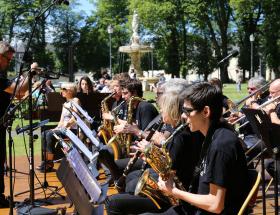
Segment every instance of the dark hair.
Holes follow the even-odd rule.
[[[219,122],[222,115],[223,105],[223,99],[221,90],[217,87],[210,84],[206,82],[202,82],[200,83],[196,83],[188,87],[186,91],[182,93],[182,98],[190,102],[194,109],[201,111],[203,110],[205,106],[209,106],[210,110],[211,113],[210,118],[212,122]]]
[[[82,92],[81,85],[82,80],[85,80],[87,82],[88,86],[89,90],[88,88],[88,93],[92,93],[93,91],[93,86],[92,82],[88,76],[84,76],[80,79],[78,89],[78,92]]]
[[[136,79],[131,79],[133,80],[121,81],[120,83],[121,87],[127,89],[128,91],[136,96],[141,97],[143,97],[143,93],[142,84],[140,81]]]
[[[213,78],[208,81],[211,85],[219,87],[222,92],[222,90],[223,86],[221,80],[217,78]]]
[[[122,80],[126,81],[131,79],[128,73],[117,73],[119,74],[115,74],[112,79],[114,80],[118,80],[118,81]]]

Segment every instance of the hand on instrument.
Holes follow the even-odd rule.
[[[165,140],[166,139],[163,133],[156,131],[155,132],[151,140],[157,145],[161,145],[161,142]]]
[[[241,112],[236,112],[234,113],[230,113],[232,114],[228,117],[228,121],[229,123],[233,123],[243,115]]]
[[[113,120],[114,118],[111,113],[103,113],[102,116],[103,119],[108,120]]]
[[[146,147],[146,146],[150,144],[150,142],[149,142],[144,139],[139,142],[137,142],[138,151],[139,149],[141,152],[145,152],[144,151]]]
[[[113,129],[116,134],[123,133],[124,133],[124,130],[125,124],[121,124],[119,125],[115,125]]]
[[[276,102],[273,102],[269,104],[264,107],[263,110],[268,114],[269,114],[274,111],[275,111],[277,104]]]
[[[138,134],[140,130],[136,124],[130,124],[126,123],[124,126],[123,131],[123,133],[129,133],[137,135]]]
[[[168,177],[170,178],[166,181],[163,181],[161,177],[159,177],[158,182],[159,189],[165,193],[169,195],[172,195],[173,190],[175,187],[176,189],[175,184],[173,180],[173,177]]]

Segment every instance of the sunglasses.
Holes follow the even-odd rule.
[[[253,91],[257,89],[256,87],[247,87],[247,90],[252,90]]]
[[[191,112],[195,110],[196,109],[190,108],[182,107],[181,112],[187,115],[188,116],[190,116]]]

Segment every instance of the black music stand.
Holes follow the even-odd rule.
[[[279,144],[277,144],[277,140],[278,142],[280,138],[280,126],[276,124],[271,123],[270,117],[262,110],[258,109],[256,109],[242,108],[243,111],[250,123],[254,131],[260,139],[262,139],[266,147],[266,150],[262,150],[262,177],[264,177],[264,159],[263,152],[265,151],[273,158],[274,162],[274,192],[275,210],[275,214],[278,215],[278,169],[277,162],[279,159]],[[264,185],[263,186],[262,191],[263,195],[263,199],[265,196]],[[264,180],[263,179],[263,184],[264,184]]]

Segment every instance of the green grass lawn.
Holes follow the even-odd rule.
[[[21,121],[20,119],[16,119],[13,124],[13,129],[12,127],[14,144],[15,151],[15,155],[25,155],[26,153],[25,146],[27,147],[27,151],[29,151],[28,146],[29,148],[29,136],[25,134],[25,143],[22,134],[16,135],[14,131],[17,125],[21,126]],[[236,85],[234,84],[225,84],[223,90],[225,95],[229,98],[234,102],[235,102],[243,98],[247,95],[247,84],[242,84],[242,91],[239,93],[236,92]],[[41,137],[39,134],[39,139],[35,140],[33,146],[34,144],[34,154],[36,155],[40,155],[41,151]],[[155,93],[154,92],[146,91],[144,94],[144,98],[148,99],[147,100],[156,98],[155,97]],[[23,120],[23,125],[28,125],[28,120]],[[39,128],[38,131],[40,130]],[[7,152],[8,154],[8,149]]]

